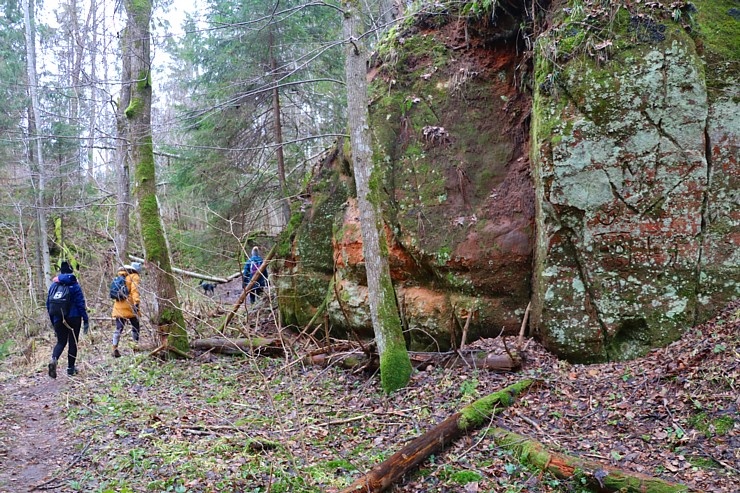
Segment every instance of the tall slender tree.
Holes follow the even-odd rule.
[[[48,289],[51,283],[50,251],[48,242],[47,215],[45,199],[46,181],[46,174],[41,137],[38,132],[39,124],[38,118],[40,113],[36,67],[36,41],[34,5],[33,0],[23,0],[26,43],[27,80],[30,99],[30,105],[28,111],[28,135],[33,144],[29,146],[29,159],[31,166],[36,198],[37,232],[37,250],[38,254],[37,265],[38,278],[43,281],[38,282],[44,287],[43,293]]]
[[[344,0],[344,35],[346,42],[345,59],[347,94],[347,105],[352,153],[352,162],[357,191],[357,196],[363,242],[363,251],[367,280],[372,323],[379,355],[382,387],[388,393],[403,387],[409,382],[412,368],[402,332],[402,325],[388,263],[388,250],[380,206],[380,193],[381,171],[373,164],[370,131],[368,123],[367,64],[369,58],[362,34],[361,5],[358,0]]]
[[[129,124],[130,150],[135,169],[135,189],[138,205],[140,224],[146,259],[146,265],[153,273],[155,281],[156,309],[155,321],[162,341],[180,353],[188,352],[189,346],[184,321],[172,272],[169,249],[161,219],[156,192],[156,179],[151,122],[152,96],[152,81],[150,45],[151,41],[150,26],[152,15],[152,5],[150,0],[124,0],[124,6],[127,12],[126,43],[130,45],[130,72],[132,76],[130,102],[124,112]]]

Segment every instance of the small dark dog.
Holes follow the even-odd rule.
[[[200,281],[200,285],[204,290],[204,294],[215,294],[215,284],[207,283],[203,282],[203,280]]]

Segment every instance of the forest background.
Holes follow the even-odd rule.
[[[35,6],[33,1],[0,1],[0,177],[2,181],[0,259],[6,296],[0,297],[0,356],[3,360],[1,450],[6,468],[0,476],[2,488],[21,477],[29,488],[78,491],[338,491],[396,450],[461,407],[527,376],[547,383],[523,399],[524,411],[508,418],[508,424],[610,464],[715,491],[730,491],[737,471],[737,421],[726,416],[738,407],[732,392],[737,374],[737,305],[725,312],[708,339],[697,329],[680,345],[633,364],[571,368],[532,344],[525,375],[491,375],[472,369],[448,371],[432,368],[414,374],[411,387],[388,398],[376,381],[335,368],[303,367],[296,356],[277,361],[256,357],[163,363],[128,352],[116,363],[107,352],[110,333],[108,286],[116,267],[145,252],[130,188],[133,177],[127,144],[120,137],[126,110],[124,88],[138,85],[123,63],[124,6],[137,7],[138,2],[66,1]],[[152,17],[152,136],[158,208],[173,266],[206,277],[225,277],[239,271],[251,244],[269,246],[287,222],[286,205],[297,201],[320,156],[347,132],[342,23],[338,3],[213,0],[201,3],[184,21],[181,36],[173,36],[176,2],[157,2]],[[589,483],[583,475],[570,483],[523,464],[485,433],[457,444],[451,456],[435,457],[396,491],[579,491]],[[73,260],[88,301],[94,328],[82,342],[81,379],[50,382],[43,373],[53,338],[43,306],[47,286],[61,258]],[[189,330],[217,329],[212,315],[224,315],[200,289],[196,276],[172,275]],[[387,8],[378,5],[368,17],[368,44],[380,38]],[[703,366],[689,375],[673,378],[685,354],[701,355]],[[145,314],[154,311],[154,291],[145,292]],[[708,380],[717,391],[709,397],[696,397]],[[246,314],[233,326],[244,327],[256,322]],[[148,325],[144,339],[155,340],[158,333]],[[16,452],[36,445],[31,459]],[[52,460],[34,473],[26,466]],[[73,426],[75,439],[65,435],[65,426]],[[640,431],[624,432],[634,423]]]

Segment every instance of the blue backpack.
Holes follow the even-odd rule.
[[[110,286],[110,290],[109,294],[111,299],[118,301],[123,301],[127,299],[129,295],[129,291],[126,285],[126,276],[120,275],[115,277]]]

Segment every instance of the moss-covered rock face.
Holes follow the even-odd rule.
[[[511,333],[518,332],[522,315],[529,301],[533,240],[534,196],[525,147],[530,98],[520,90],[517,67],[521,59],[514,42],[490,42],[502,27],[468,27],[470,49],[460,50],[467,28],[457,15],[440,11],[432,31],[424,20],[397,28],[378,49],[379,61],[372,72],[370,122],[374,143],[373,158],[383,171],[374,182],[375,189],[381,191],[390,268],[411,347],[418,349],[448,349],[453,339],[459,340],[466,315],[472,310],[469,337],[499,335],[503,327]],[[334,330],[353,330],[365,335],[372,334],[367,298],[361,230],[355,200],[344,195],[331,200],[331,207],[312,186],[312,207],[294,245],[302,273],[299,277],[315,272],[326,278],[335,268],[335,282],[327,308]],[[333,166],[336,174],[347,173],[340,156],[352,152],[344,149]],[[332,212],[334,216],[333,245],[328,244]],[[317,307],[325,292],[321,292],[312,306]],[[519,24],[508,18],[506,29]]]
[[[714,102],[708,97],[705,67],[694,40],[675,19],[695,12],[674,13],[672,18],[633,15],[609,34],[610,57],[598,45],[552,64],[559,37],[542,39],[538,47],[533,129],[538,238],[535,265],[533,319],[547,346],[563,357],[582,362],[631,358],[678,338],[714,300],[715,304],[739,294],[737,248],[722,247],[722,241],[737,241],[738,217],[732,217],[732,195],[737,193],[737,147],[730,146],[738,134],[737,99],[726,93]],[[711,151],[711,141],[730,143],[729,149]],[[734,234],[718,234],[724,227]],[[723,171],[718,172],[716,162],[722,162]],[[718,296],[701,294],[706,289]]]

